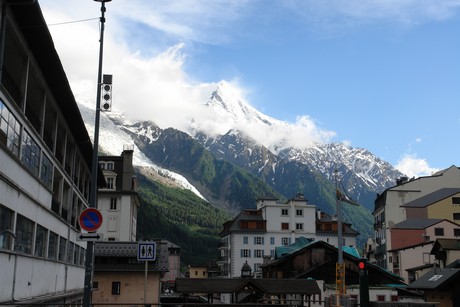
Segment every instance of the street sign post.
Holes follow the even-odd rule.
[[[82,229],[87,231],[89,232],[93,232],[97,230],[101,225],[103,220],[102,215],[98,209],[94,208],[86,208],[80,215],[79,222]]]
[[[156,243],[154,242],[138,242],[138,247],[137,260],[140,261],[144,261],[145,263],[144,290],[144,304],[146,304],[147,296],[147,289],[148,267],[148,262],[150,261],[154,261],[156,258]]]
[[[80,233],[82,234],[77,234],[77,241],[95,241],[102,240],[103,238],[103,234],[101,233]]]

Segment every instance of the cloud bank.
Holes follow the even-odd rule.
[[[181,129],[193,118],[200,128],[215,131],[225,131],[230,123],[225,121],[216,121],[214,117],[203,111],[202,105],[221,81],[207,82],[194,79],[184,68],[187,62],[187,48],[192,48],[199,44],[227,44],[239,36],[255,37],[269,17],[276,19],[286,12],[290,19],[299,21],[315,31],[335,29],[359,24],[391,21],[403,25],[411,25],[449,18],[456,14],[460,6],[460,0],[373,0],[369,1],[353,0],[346,3],[337,0],[275,1],[268,6],[265,1],[199,0],[158,1],[118,0],[108,4],[108,19],[104,52],[104,73],[113,75],[113,108],[124,113],[130,118],[141,120],[151,120],[164,128],[172,126]],[[74,20],[96,18],[92,21],[49,27],[74,93],[79,101],[95,101],[99,38],[98,3],[90,1],[91,5],[82,5],[81,0],[56,1],[52,0],[40,0],[47,22],[51,24]],[[244,127],[248,134],[271,147],[284,142],[310,145],[314,142],[329,142],[336,134],[320,127],[309,116],[300,114],[294,123],[287,123],[282,130],[274,130],[267,126],[259,125],[255,127],[243,122],[238,122],[239,127]],[[410,176],[429,173],[433,171],[425,160],[412,156],[404,156],[396,167]],[[246,102],[244,86],[233,80],[228,81]],[[248,19],[259,22],[255,27],[247,28]]]
[[[440,170],[429,166],[427,160],[419,158],[415,155],[404,155],[395,166],[395,168],[410,177],[429,176]]]

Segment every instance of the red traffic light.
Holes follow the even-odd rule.
[[[359,269],[364,270],[366,266],[365,262],[361,261],[360,261],[358,265]]]

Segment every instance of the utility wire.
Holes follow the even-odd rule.
[[[47,24],[48,27],[53,26],[68,24],[74,23],[83,22],[94,20],[101,19],[98,17],[96,18],[85,19],[72,21],[59,23],[49,24]]]

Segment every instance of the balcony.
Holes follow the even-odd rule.
[[[376,258],[377,256],[378,255],[382,255],[386,254],[386,246],[384,245],[380,245],[376,247],[375,252]]]
[[[218,245],[218,249],[228,249],[229,247],[227,243],[228,242],[220,242]]]
[[[217,262],[220,263],[227,263],[228,261],[228,256],[219,256]]]

